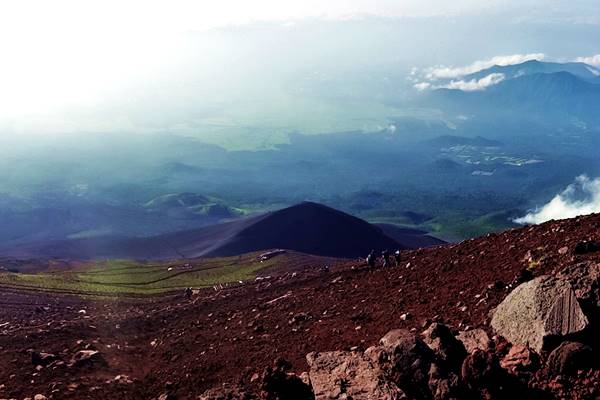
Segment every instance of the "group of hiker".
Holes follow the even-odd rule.
[[[393,257],[390,257],[390,251],[386,249],[381,252],[379,259],[381,259],[381,263],[383,268],[391,267],[392,259],[396,266],[400,263],[401,259],[400,250],[397,250],[393,255]],[[371,251],[366,258],[366,262],[369,267],[373,268],[376,266],[378,258],[375,254],[375,250],[371,250]]]

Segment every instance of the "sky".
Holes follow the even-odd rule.
[[[0,20],[3,31],[30,31],[32,26],[37,30],[68,31],[73,29],[87,31],[100,30],[104,31],[109,24],[112,29],[125,32],[130,29],[134,20],[137,28],[146,31],[170,31],[201,30],[233,24],[242,24],[257,21],[271,21],[297,19],[310,17],[345,18],[361,15],[397,16],[468,15],[505,9],[516,4],[502,1],[459,0],[450,2],[437,0],[433,1],[406,0],[402,1],[378,0],[331,0],[327,1],[309,0],[298,1],[266,0],[243,1],[237,0],[205,1],[176,0],[164,1],[149,0],[107,1],[56,0],[51,2],[25,0],[0,2],[1,15]]]
[[[41,30],[50,29],[105,30],[108,24],[112,29],[127,31],[135,21],[136,29],[156,31],[202,30],[232,24],[241,24],[256,21],[286,20],[310,17],[345,18],[363,15],[372,15],[392,17],[471,16],[490,14],[511,13],[515,20],[559,21],[578,23],[598,23],[598,13],[595,0],[485,0],[330,0],[326,1],[314,0],[255,0],[251,1],[235,0],[206,1],[186,0],[109,0],[101,1],[79,0],[55,0],[51,2],[40,0],[1,1],[0,7],[2,11],[0,19],[3,30],[29,30],[22,22]]]
[[[51,1],[6,0],[0,3],[0,135],[8,132],[56,130],[142,130],[140,123],[123,114],[116,115],[111,111],[129,109],[148,114],[148,107],[168,109],[180,108],[184,102],[198,101],[196,87],[203,89],[202,95],[230,101],[229,93],[266,92],[273,74],[278,81],[277,90],[287,85],[302,65],[310,65],[303,74],[338,66],[338,71],[361,70],[387,65],[390,70],[410,70],[412,65],[448,73],[499,57],[543,54],[547,59],[584,61],[600,64],[600,48],[596,48],[600,30],[600,13],[595,0],[454,0],[327,0],[286,1],[282,0],[222,0],[218,1],[158,0]],[[313,28],[314,20],[326,24],[347,24],[342,28]],[[142,101],[160,92],[161,102],[141,106]],[[266,23],[280,26],[259,31],[248,27]],[[462,86],[477,88],[496,82],[488,80]],[[247,81],[266,81],[258,88],[248,89]],[[311,31],[321,31],[322,43],[316,43]],[[170,119],[166,127],[187,122]],[[379,22],[358,26],[362,20]],[[295,58],[295,52],[303,55],[301,60]],[[258,76],[250,75],[253,67]]]
[[[258,21],[276,21],[314,17],[322,17],[336,19],[370,15],[390,17],[420,17],[443,16],[448,17],[494,15],[503,15],[513,21],[558,22],[596,24],[600,23],[597,6],[595,0],[453,0],[330,0],[326,1],[314,0],[293,1],[287,0],[231,0],[209,1],[183,0],[55,0],[50,2],[42,0],[0,1],[0,24],[2,32],[66,31],[107,31],[107,27],[121,34],[131,30],[134,23],[136,30],[169,32],[206,29],[234,24],[243,24]],[[498,23],[510,22],[505,20]]]

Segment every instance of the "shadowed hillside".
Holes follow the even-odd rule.
[[[408,245],[402,245],[401,236],[396,235],[394,240],[378,227],[358,218],[326,206],[310,202],[305,202],[294,206],[262,215],[197,229],[156,236],[134,238],[111,235],[87,238],[38,243],[0,249],[1,254],[17,257],[52,257],[82,259],[112,258],[155,259],[208,257],[237,255],[255,251],[280,248],[298,251],[310,254],[338,257],[355,257],[364,256],[373,250],[414,248],[417,243],[414,234],[407,235]],[[431,241],[425,240],[421,246],[429,245]]]

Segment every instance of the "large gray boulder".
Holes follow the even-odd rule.
[[[321,353],[310,353],[306,356],[309,367],[309,377],[316,400],[341,400],[345,399],[362,400],[399,400],[408,398],[394,383],[388,379],[377,363],[368,356],[360,352],[333,351]]]
[[[526,344],[538,353],[547,347],[549,339],[562,337],[580,332],[590,324],[579,305],[572,286],[567,280],[548,276],[542,276],[520,285],[512,291],[496,309],[493,314],[491,325],[494,330],[513,344]]]

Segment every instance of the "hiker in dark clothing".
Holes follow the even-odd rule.
[[[390,262],[389,257],[390,255],[388,250],[387,249],[383,251],[382,250],[381,256],[383,260],[383,268],[386,268],[390,266]]]
[[[193,288],[187,287],[184,292],[185,298],[188,300],[190,300],[192,296],[193,292],[192,289]]]
[[[367,265],[371,268],[375,267],[375,252],[376,251],[372,250],[371,251],[367,257],[366,256],[366,261]]]
[[[401,255],[400,250],[398,250],[394,253],[394,257],[396,265],[396,266],[400,266],[399,265],[401,261]]]

